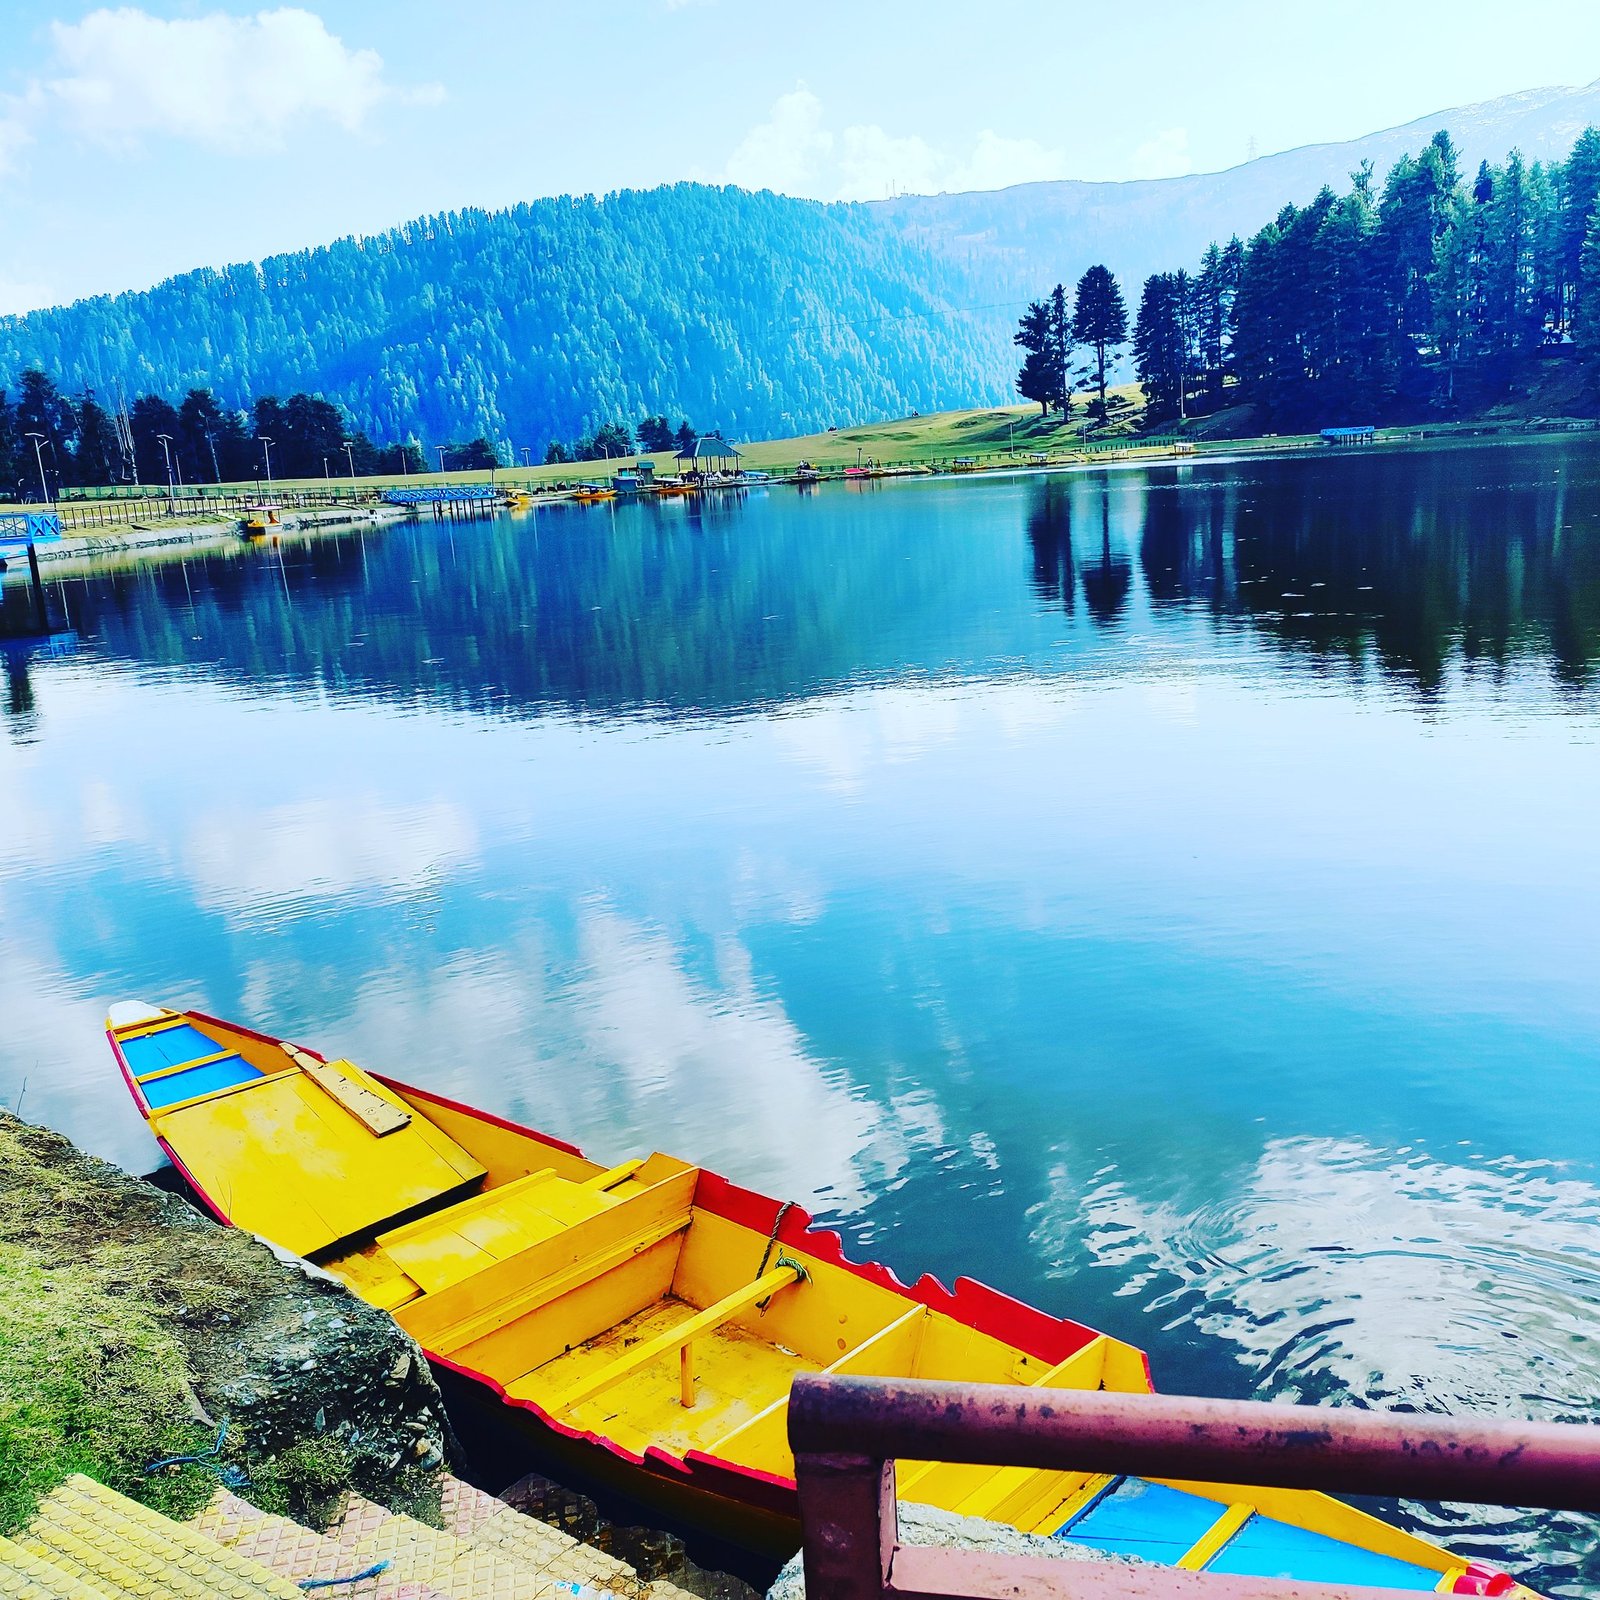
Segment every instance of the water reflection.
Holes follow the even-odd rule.
[[[1590,687],[1600,643],[1600,465],[1587,447],[1536,443],[1498,448],[1011,480],[1002,484],[890,484],[878,495],[548,509],[492,524],[424,524],[286,549],[266,558],[212,559],[60,586],[78,624],[109,653],[148,665],[209,665],[256,685],[272,679],[393,701],[418,699],[478,711],[565,708],[669,716],[764,709],[862,680],[895,680],[909,672],[975,674],[1063,667],[1147,606],[1151,621],[1205,617],[1327,669],[1376,672],[1431,701],[1455,670],[1501,686],[1515,663],[1541,664],[1570,689]],[[1087,631],[1048,626],[1015,582],[1014,527],[1023,528],[1032,597],[1072,618],[1081,590]],[[22,716],[28,680],[12,673],[12,701]]]
[[[254,1019],[618,1155],[658,1145],[810,1202],[902,1272],[973,1273],[1146,1346],[1169,1389],[1339,1396],[1361,1403],[1588,1407],[1596,1390],[1584,1334],[1600,1303],[1590,1248],[1600,1111],[1600,1012],[1595,941],[1600,465],[1564,446],[1113,472],[578,511],[394,530],[56,585],[83,637],[75,657],[15,656],[0,774],[0,1096],[134,1166],[151,1147],[111,1076],[99,1023],[109,999],[140,994]],[[1555,1546],[1556,1523],[1472,1535]]]
[[[1152,1203],[1112,1169],[1082,1180],[1071,1155],[1053,1168],[1051,1193],[1033,1212],[1033,1240],[1058,1273],[1104,1272],[1171,1332],[1198,1334],[1233,1348],[1254,1396],[1452,1414],[1485,1413],[1595,1424],[1600,1421],[1600,1349],[1591,1335],[1600,1299],[1600,1189],[1551,1165],[1463,1151],[1448,1160],[1415,1148],[1379,1149],[1357,1140],[1271,1139],[1225,1195],[1188,1194]],[[1420,1526],[1464,1552],[1497,1560],[1508,1547],[1541,1562],[1540,1588],[1569,1594],[1600,1557],[1600,1526],[1588,1517],[1470,1514],[1414,1504],[1407,1509]]]

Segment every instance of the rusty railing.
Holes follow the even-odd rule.
[[[1600,1427],[1396,1415],[1345,1409],[910,1380],[799,1375],[794,1382],[788,1413],[803,1528],[807,1594],[817,1600],[1267,1600],[1402,1600],[1402,1591],[1227,1576],[1164,1567],[1099,1564],[901,1545],[899,1540],[894,1467],[895,1458],[1143,1476],[1600,1513]],[[1494,1596],[1514,1587],[1493,1569],[1472,1566],[1473,1592]]]

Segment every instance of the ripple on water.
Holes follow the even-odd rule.
[[[1418,1150],[1383,1150],[1355,1140],[1285,1139],[1269,1142],[1252,1171],[1230,1194],[1196,1206],[1143,1200],[1113,1171],[1101,1171],[1081,1198],[1063,1190],[1035,1211],[1035,1239],[1067,1271],[1080,1254],[1118,1273],[1122,1287],[1173,1330],[1187,1327],[1233,1346],[1258,1398],[1452,1414],[1476,1413],[1600,1424],[1600,1189],[1549,1164],[1473,1157],[1443,1160]],[[1405,1503],[1406,1518],[1460,1552],[1518,1565],[1525,1580],[1550,1594],[1591,1594],[1600,1575],[1600,1523],[1575,1515]]]

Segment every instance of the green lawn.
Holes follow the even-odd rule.
[[[1074,452],[1086,440],[1091,444],[1130,438],[1141,398],[1135,385],[1110,391],[1113,421],[1104,429],[1088,422],[1083,396],[1078,397],[1071,420],[1041,419],[1037,405],[1021,405],[975,410],[958,410],[870,423],[805,436],[759,441],[734,440],[746,468],[773,471],[791,470],[804,459],[821,469],[841,469],[870,459],[881,465],[947,465],[957,457],[974,456],[989,462],[1007,454],[1023,465],[1033,454]],[[498,469],[495,482],[532,486],[605,479],[628,461],[650,458],[663,475],[676,470],[671,452],[643,457]],[[417,474],[407,478],[391,475],[355,480],[362,490],[409,484],[487,483],[490,473],[479,471]],[[275,481],[274,492],[330,488],[328,480],[320,478]],[[256,495],[253,482],[223,486],[229,493]],[[352,481],[347,477],[332,479],[333,489],[348,490]]]
[[[1026,465],[1039,455],[1058,463],[1116,447],[1151,446],[1160,451],[1174,436],[1193,442],[1198,450],[1280,449],[1295,443],[1315,442],[1314,436],[1243,438],[1250,425],[1249,408],[1234,408],[1169,426],[1147,441],[1141,437],[1142,395],[1136,384],[1109,390],[1111,421],[1101,426],[1087,418],[1087,396],[1077,395],[1071,419],[1042,418],[1036,405],[1017,405],[949,411],[866,423],[804,436],[756,441],[734,439],[745,468],[783,473],[806,461],[827,472],[874,461],[877,465],[946,468],[962,457],[974,458],[983,466]],[[325,490],[375,492],[391,486],[489,482],[488,470],[414,475],[277,481],[273,493]],[[533,488],[601,480],[639,457],[496,469],[494,481]],[[1472,432],[1482,423],[1429,423],[1429,433]],[[256,498],[257,484],[251,482],[204,489]],[[671,453],[650,454],[660,475],[676,469]],[[156,495],[149,506],[153,516],[165,509]]]

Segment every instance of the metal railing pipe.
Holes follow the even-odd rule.
[[[796,1456],[842,1454],[886,1460],[907,1459],[1082,1471],[1591,1512],[1600,1512],[1600,1427],[1382,1413],[1354,1409],[926,1381],[801,1374],[795,1378],[788,1411],[789,1438]]]

